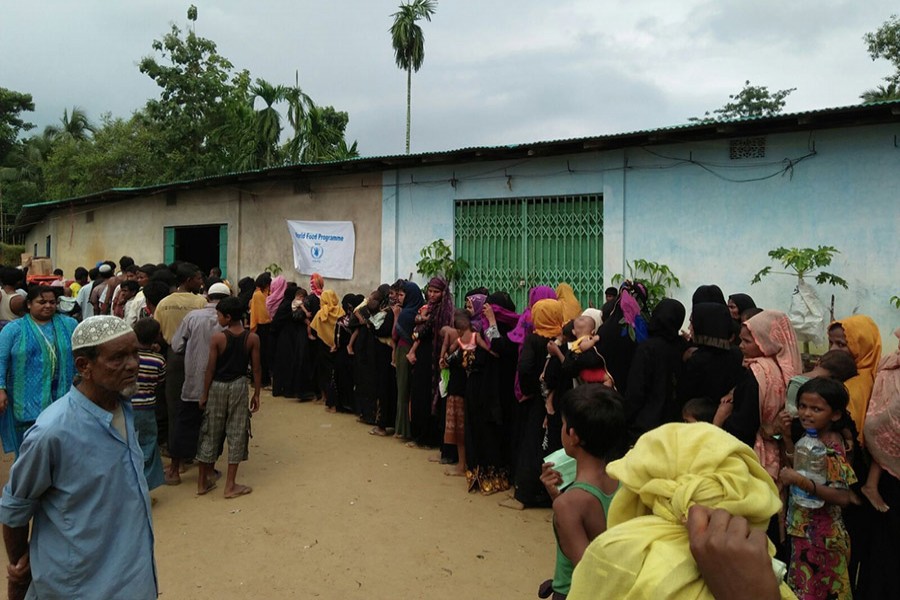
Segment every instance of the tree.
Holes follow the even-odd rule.
[[[257,135],[257,158],[261,166],[266,167],[274,166],[279,160],[279,143],[282,130],[281,115],[273,105],[286,99],[288,90],[285,86],[272,84],[262,79],[257,78],[255,85],[250,88],[253,100],[260,99],[266,105],[261,109],[255,112]]]
[[[782,112],[787,98],[797,88],[792,88],[770,92],[766,86],[754,86],[747,80],[743,89],[736,94],[729,95],[730,102],[712,112],[706,111],[703,118],[691,117],[688,121],[697,122],[737,119],[751,117],[768,117],[776,115]]]
[[[867,33],[863,36],[870,58],[874,61],[880,58],[888,60],[894,68],[894,73],[883,80],[888,84],[864,91],[860,96],[864,102],[871,102],[900,99],[900,16],[892,15],[877,31]]]
[[[892,82],[885,85],[880,85],[864,91],[860,96],[864,103],[868,103],[895,100],[900,99],[900,87],[895,83]]]
[[[306,163],[339,160],[358,156],[356,141],[347,149],[344,132],[349,120],[348,114],[343,111],[338,111],[330,106],[320,107],[313,105],[308,112],[303,149],[300,157],[302,162]]]
[[[413,0],[400,5],[398,12],[392,14],[394,21],[390,29],[396,64],[401,69],[407,72],[407,105],[406,128],[406,153],[410,154],[411,102],[411,73],[420,69],[424,61],[424,35],[421,28],[417,23],[420,19],[424,19],[430,22],[437,6],[437,0]]]
[[[194,178],[219,172],[228,167],[223,156],[226,152],[210,137],[212,132],[227,123],[228,112],[227,107],[228,98],[235,88],[232,62],[217,53],[216,42],[196,35],[192,30],[185,35],[176,25],[172,25],[171,31],[160,40],[154,40],[152,47],[160,56],[143,58],[139,64],[139,70],[153,79],[161,89],[159,99],[149,100],[145,108],[146,116],[164,133],[165,147],[171,151],[169,167],[159,179]]]
[[[34,125],[22,119],[21,113],[34,111],[34,103],[30,94],[18,92],[0,87],[0,165],[2,165],[7,155],[16,144],[20,133],[32,129]]]
[[[88,140],[95,130],[86,113],[81,107],[74,106],[70,117],[67,109],[64,110],[64,114],[60,121],[61,126],[55,125],[49,125],[45,127],[44,134],[52,139],[63,137],[67,137],[79,141],[84,141]]]

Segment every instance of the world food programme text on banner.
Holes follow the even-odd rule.
[[[327,278],[344,279],[352,279],[355,248],[355,235],[353,222],[341,221],[296,221],[288,220],[287,224],[292,238],[295,269],[302,274],[318,273]]]

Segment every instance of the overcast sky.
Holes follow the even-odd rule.
[[[423,68],[413,75],[412,152],[498,145],[630,131],[677,124],[720,106],[747,81],[774,90],[796,86],[785,107],[789,112],[856,104],[862,90],[876,86],[892,71],[888,62],[869,60],[862,38],[900,8],[889,0],[507,0],[441,0],[432,22],[423,24],[426,54]],[[405,74],[396,68],[388,31],[399,0],[193,0],[199,10],[196,33],[216,41],[220,53],[239,67],[274,83],[292,83],[299,68],[301,85],[314,100],[349,112],[348,138],[357,140],[362,155],[401,154],[404,150]],[[184,27],[189,0],[33,0],[29,2],[4,2],[0,20],[0,86],[32,94],[37,108],[30,119],[40,127],[58,120],[66,107],[81,106],[95,120],[104,112],[126,117],[158,93],[154,82],[137,70],[137,62],[174,23]]]

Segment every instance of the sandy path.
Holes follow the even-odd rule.
[[[368,428],[355,422],[354,416],[326,414],[322,406],[263,395],[262,409],[254,418],[249,462],[242,464],[237,481],[255,488],[249,496],[225,501],[221,485],[206,497],[196,497],[196,468],[184,473],[182,486],[160,488],[151,494],[159,499],[154,509],[156,554],[163,600],[270,598],[382,599],[391,598],[467,599],[472,598],[534,598],[540,581],[552,575],[554,548],[548,510],[513,511],[496,506],[505,493],[487,497],[466,493],[464,479],[443,476],[443,467],[427,461],[430,451],[410,449],[395,440],[366,435]],[[10,459],[7,455],[2,468],[4,483]]]

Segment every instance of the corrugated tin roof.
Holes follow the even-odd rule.
[[[483,160],[499,160],[539,154],[545,156],[619,148],[627,146],[663,144],[738,136],[749,133],[770,133],[900,121],[900,99],[780,114],[771,116],[755,116],[730,119],[707,119],[644,130],[492,146],[476,146],[411,154],[364,156],[348,159],[310,163],[298,163],[282,166],[209,175],[191,180],[174,181],[134,188],[114,188],[86,195],[25,205],[17,217],[15,227],[16,232],[27,231],[55,207],[118,200],[170,191],[203,187],[235,181],[260,181],[268,179],[282,179],[317,173],[337,173],[355,171],[377,171],[445,162],[469,162]],[[678,138],[668,136],[672,131],[680,134]]]

